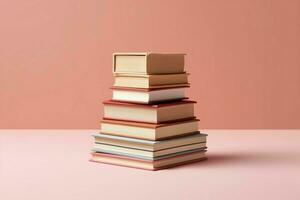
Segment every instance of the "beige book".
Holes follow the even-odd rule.
[[[199,151],[205,148],[207,144],[203,143],[200,143],[181,146],[176,147],[157,151],[148,151],[137,149],[125,147],[111,145],[95,143],[91,151],[106,153],[108,153],[118,155],[122,155],[132,157],[140,158],[149,160],[153,160],[158,159],[164,157],[170,157],[174,155],[174,154],[177,155],[182,154],[186,152]]]
[[[164,103],[153,105],[145,105],[129,103],[113,101],[104,101],[104,118],[120,120],[134,121],[139,122],[157,123],[177,121],[195,118],[194,113],[194,104],[197,102],[191,101],[183,101],[168,103]]]
[[[202,134],[198,131],[193,134],[169,139],[160,141],[152,141],[132,138],[103,134],[94,134],[95,140],[96,143],[116,146],[142,150],[147,151],[159,151],[172,148],[183,146],[200,143],[206,143],[206,134]]]
[[[206,159],[205,154],[205,152],[193,152],[195,153],[190,153],[172,157],[170,158],[163,159],[152,161],[142,160],[144,159],[131,158],[126,156],[122,156],[110,154],[102,153],[92,153],[92,156],[91,161],[98,162],[115,165],[130,167],[143,169],[148,170],[156,170],[163,169],[180,165],[194,162],[204,160]]]
[[[134,122],[115,120],[111,120],[103,119],[101,122],[101,133],[111,135],[147,140],[160,140],[185,135],[189,135],[194,132],[198,131],[199,125],[199,120],[197,119],[182,121],[171,123],[152,124],[146,123]],[[144,144],[144,148],[146,148],[145,146]]]
[[[137,74],[133,75],[127,74],[114,74],[114,86],[124,87],[143,88],[166,88],[184,86],[189,86],[188,81],[188,75],[185,73],[181,73],[179,74],[173,74],[153,75],[147,75]]]
[[[114,87],[116,86],[112,87],[113,95],[112,99],[118,101],[131,102],[135,103],[148,104],[158,103],[177,100],[186,99],[188,98],[185,95],[185,91],[187,87],[176,87],[164,88],[150,89],[138,88],[118,87]]]
[[[184,73],[184,54],[160,53],[149,53],[146,52],[142,53],[113,53],[113,72],[116,73],[152,74],[163,74]]]

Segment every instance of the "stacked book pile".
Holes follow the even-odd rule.
[[[185,90],[189,87],[188,76],[184,69],[184,54],[133,53],[115,53],[113,56],[113,73],[115,80],[113,88],[112,86],[113,95],[112,100],[104,101],[104,116],[101,122],[101,129],[100,133],[94,134],[95,141],[91,161],[150,170],[157,170],[198,161],[205,159],[206,145],[206,135],[198,132],[198,124],[199,120],[194,116],[194,104],[197,102],[188,100],[185,94]]]

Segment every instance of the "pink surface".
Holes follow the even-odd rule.
[[[299,145],[300,131],[254,131],[236,131],[228,130],[218,131],[208,130],[208,160],[194,164],[171,169],[153,172],[88,162],[89,156],[89,150],[92,144],[91,131],[70,130],[66,131],[50,131],[36,130],[18,131],[12,130],[8,131],[2,130],[0,134],[0,199],[7,200],[27,199],[31,200],[70,199],[74,200],[93,199],[187,199],[191,200],[198,199],[241,199],[245,200],[262,199],[282,200],[283,199],[296,200],[300,199],[299,187],[300,183],[300,150]]]
[[[110,98],[111,92],[108,88],[112,85],[111,64],[113,51],[133,51],[184,52],[188,53],[186,70],[191,73],[189,96],[200,103],[196,107],[197,114],[201,119],[202,128],[300,128],[299,120],[300,116],[300,41],[299,37],[300,1],[266,0],[217,0],[213,1],[195,0],[184,1],[174,0],[150,0],[146,1],[134,0],[88,0],[82,1],[74,0],[44,1],[30,0],[0,0],[0,128],[98,128],[102,112],[101,101]]]

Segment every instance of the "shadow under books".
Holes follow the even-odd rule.
[[[193,167],[201,168],[206,167],[213,167],[211,166],[220,167],[226,167],[235,166],[240,164],[242,165],[246,163],[249,165],[247,166],[253,165],[268,164],[272,165],[273,164],[282,164],[287,162],[285,161],[291,162],[292,159],[294,165],[295,164],[300,165],[300,162],[299,155],[295,153],[289,152],[283,152],[279,154],[272,153],[268,152],[262,152],[240,153],[231,153],[233,152],[227,153],[219,153],[211,152],[207,154],[207,159],[202,161],[197,162],[186,165],[179,166],[176,168]]]

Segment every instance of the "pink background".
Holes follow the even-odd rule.
[[[213,1],[191,0],[185,1],[163,0],[150,0],[146,1],[136,0],[117,1],[111,0],[43,0],[1,0],[0,7],[0,128],[98,128],[102,110],[101,101],[110,98],[111,92],[108,88],[112,85],[111,62],[111,54],[116,51],[184,52],[188,54],[186,69],[191,73],[190,80],[192,86],[188,95],[199,102],[196,109],[203,128],[300,128],[300,10],[300,0],[275,0],[271,1],[261,0],[217,0]]]

